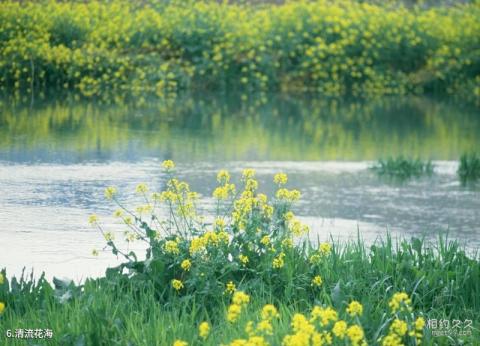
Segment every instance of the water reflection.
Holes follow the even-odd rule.
[[[167,157],[180,161],[285,160],[373,160],[391,155],[415,156],[427,159],[456,160],[464,152],[480,147],[480,117],[477,109],[450,102],[444,102],[421,98],[385,98],[367,101],[344,101],[280,96],[270,97],[262,102],[243,103],[235,98],[225,96],[205,97],[186,97],[171,101],[153,101],[140,106],[133,104],[104,105],[66,100],[34,103],[34,107],[3,101],[0,106],[0,159],[16,162],[71,162],[119,160],[135,161],[150,157],[162,158]]]

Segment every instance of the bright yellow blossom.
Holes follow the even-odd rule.
[[[190,260],[188,259],[186,259],[181,262],[181,268],[185,271],[189,271],[191,267],[191,265],[192,265]]]
[[[184,286],[182,282],[183,281],[181,281],[177,279],[173,279],[171,282],[172,287],[176,290],[178,291],[182,289]]]
[[[311,285],[317,287],[321,286],[323,281],[322,282],[322,278],[318,275],[314,277],[311,282]]]
[[[401,311],[406,309],[411,312],[411,300],[408,295],[404,292],[398,292],[400,293],[395,293],[389,303],[389,305],[393,313],[394,312]]]
[[[360,345],[364,338],[364,334],[363,330],[360,326],[356,325],[351,325],[347,330],[347,335],[348,337],[351,341],[352,345],[356,345],[354,346]]]
[[[288,180],[288,178],[287,174],[283,173],[279,173],[274,176],[274,181],[277,185],[281,186],[286,184]]]
[[[354,316],[361,316],[363,313],[363,307],[359,302],[354,300],[355,301],[350,302],[346,310],[349,315],[353,317]]]
[[[202,322],[199,326],[199,336],[203,339],[205,340],[208,336],[210,332],[210,326],[208,322]]]
[[[335,336],[341,339],[342,339],[345,337],[347,329],[347,324],[345,321],[341,320],[340,320],[336,322],[335,323],[332,330],[332,331]]]
[[[176,340],[173,344],[173,346],[188,346],[188,343],[182,340]]]
[[[173,170],[171,169],[175,168],[175,163],[171,160],[165,160],[162,162],[162,166],[165,170],[169,171],[167,170]]]
[[[270,320],[274,318],[278,318],[279,316],[279,314],[277,310],[274,305],[270,304],[267,304],[262,308],[261,317],[264,320]]]
[[[226,286],[225,292],[226,292],[231,294],[235,292],[236,288],[235,284],[231,281],[229,281]]]

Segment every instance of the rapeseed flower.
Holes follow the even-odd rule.
[[[279,314],[277,310],[274,305],[270,304],[267,304],[262,308],[261,315],[262,320],[271,320],[274,318],[278,318],[279,316]]]
[[[228,309],[227,312],[227,320],[230,322],[235,322],[238,318],[241,313],[242,309],[241,305],[235,304],[231,304]]]
[[[337,313],[333,308],[329,307],[323,308],[315,305],[311,312],[311,322],[315,321],[320,320],[320,323],[324,326],[328,325],[330,322],[334,322],[337,321],[338,317]]]
[[[210,332],[210,326],[208,322],[202,322],[199,326],[199,336],[203,339],[205,340],[208,336]]]
[[[285,263],[284,261],[285,253],[281,252],[278,256],[273,259],[272,263],[272,267],[276,269],[279,269],[283,267]]]
[[[249,260],[248,256],[241,254],[240,253],[239,258],[240,262],[244,265],[246,265],[249,261]]]
[[[182,282],[183,281],[181,281],[177,279],[173,279],[171,282],[172,287],[177,291],[181,290],[184,286]]]
[[[359,302],[354,300],[348,306],[346,310],[349,315],[353,317],[356,316],[361,316],[363,313],[363,307]]]
[[[363,330],[360,326],[356,325],[351,325],[347,330],[347,335],[348,337],[351,341],[352,345],[356,346],[362,344],[363,338],[364,340],[364,334]]]
[[[188,346],[188,343],[182,340],[176,340],[173,344],[173,346]]]
[[[343,339],[345,336],[347,331],[347,327],[348,327],[346,322],[342,320],[336,321],[332,329],[333,334],[337,337],[341,339]]]
[[[188,259],[186,259],[181,262],[181,268],[185,271],[189,271],[192,265],[190,260]]]
[[[2,302],[0,302],[0,314],[4,312],[3,311],[5,310],[5,304]]]
[[[242,291],[236,291],[234,294],[232,299],[233,303],[240,306],[248,304],[250,300],[250,296],[246,294]]]
[[[235,284],[231,281],[229,281],[226,286],[225,292],[231,294],[233,294],[235,292],[236,288]]]
[[[396,312],[399,311],[405,310],[411,311],[411,300],[407,294],[408,293],[402,292],[398,292],[400,293],[395,293],[389,303],[389,306],[394,314]]]
[[[287,174],[283,173],[279,173],[274,176],[274,183],[275,183],[280,186],[287,184],[288,178]]]
[[[164,249],[166,253],[171,254],[177,255],[181,252],[180,251],[178,247],[178,243],[175,241],[168,240],[170,241],[166,241],[164,245]]]
[[[171,160],[164,160],[162,163],[162,167],[166,170],[168,171],[174,169],[175,167],[175,163]]]
[[[390,331],[400,336],[404,336],[406,334],[408,330],[408,326],[406,322],[398,319],[395,319],[392,323],[390,327]]]
[[[311,285],[315,287],[319,287],[321,286],[323,281],[322,282],[322,278],[318,275],[314,277],[311,281]]]

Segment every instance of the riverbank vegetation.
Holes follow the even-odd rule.
[[[406,8],[397,3],[380,5],[345,0],[333,1],[324,0],[291,2],[281,5],[264,4],[260,5],[198,1],[158,1],[135,2],[117,0],[108,2],[5,1],[0,3],[0,84],[3,91],[22,94],[55,89],[75,90],[86,96],[114,95],[126,92],[136,94],[176,95],[180,90],[238,90],[244,100],[252,94],[271,90],[290,91],[311,91],[331,95],[353,94],[363,96],[436,92],[459,94],[472,98],[480,98],[480,36],[480,6],[478,2],[451,6]]]
[[[400,156],[395,158],[391,157],[387,159],[379,159],[377,163],[370,168],[380,176],[387,176],[398,179],[403,180],[408,179],[414,177],[419,177],[425,175],[432,175],[434,171],[434,167],[431,161],[423,161],[419,159],[410,159]]]
[[[464,184],[470,181],[475,181],[480,179],[480,157],[475,152],[470,154],[465,154],[461,156],[458,170],[457,172],[461,180]]]
[[[122,192],[113,187],[106,188],[105,197],[116,205],[114,216],[119,222],[105,224],[94,214],[88,221],[104,235],[107,249],[124,260],[123,264],[107,270],[105,277],[88,280],[82,285],[54,280],[55,288],[44,279],[9,279],[3,271],[0,299],[4,304],[1,318],[3,327],[13,330],[20,327],[49,327],[55,335],[50,344],[102,345],[121,344],[148,345],[364,345],[414,345],[447,342],[448,337],[434,336],[433,320],[461,320],[456,339],[468,343],[480,336],[478,328],[480,305],[480,264],[477,254],[467,254],[457,243],[440,238],[432,244],[418,239],[393,241],[389,236],[367,247],[360,239],[352,242],[321,242],[309,238],[309,228],[290,210],[301,194],[298,190],[287,188],[288,176],[282,173],[276,174],[273,179],[278,188],[271,200],[260,192],[254,169],[244,169],[240,183],[235,184],[226,170],[217,174],[218,185],[211,194],[216,206],[216,216],[204,219],[197,212],[198,195],[186,183],[175,178],[173,161],[164,161],[167,178],[159,192],[142,183],[135,188],[140,205],[132,209],[122,203]],[[146,248],[146,255],[126,250],[122,243],[142,242]],[[23,342],[11,339],[12,344]],[[113,231],[124,228],[125,232]]]

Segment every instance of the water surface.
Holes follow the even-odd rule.
[[[295,211],[312,227],[312,238],[356,239],[358,233],[369,242],[386,235],[387,230],[397,237],[425,236],[430,239],[446,233],[473,249],[480,246],[480,192],[477,186],[461,186],[456,176],[457,160],[462,153],[480,148],[480,114],[477,109],[456,102],[421,98],[384,98],[371,101],[343,101],[302,97],[273,96],[245,103],[234,97],[205,95],[168,101],[150,101],[109,105],[65,99],[36,101],[32,104],[3,100],[0,104],[0,241],[4,246],[0,255],[0,266],[6,266],[10,272],[18,273],[23,266],[47,271],[47,276],[60,275],[77,279],[102,274],[106,266],[116,263],[111,254],[102,251],[98,259],[90,255],[92,248],[101,249],[103,241],[99,233],[87,225],[89,213],[97,213],[113,231],[122,232],[110,216],[114,208],[103,199],[103,188],[115,184],[122,192],[121,199],[135,207],[134,187],[139,182],[147,182],[154,190],[162,190],[166,179],[160,167],[162,159],[172,159],[178,162],[179,175],[190,182],[193,189],[201,193],[206,214],[213,202],[210,197],[215,184],[215,173],[220,169],[229,169],[237,181],[243,167],[256,167],[262,190],[272,195],[274,187],[271,181],[274,173],[281,171],[289,174],[289,186],[301,189],[303,196]],[[379,178],[367,169],[375,159],[400,155],[434,160],[436,173],[432,176],[399,183]]]

